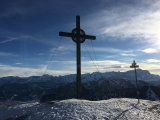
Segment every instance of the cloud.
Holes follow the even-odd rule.
[[[38,53],[37,55],[41,56],[45,55],[45,53]]]
[[[118,55],[114,55],[117,54],[122,53],[123,56],[134,56],[136,55],[132,54],[133,51],[129,49],[127,50],[120,49],[109,47],[100,47],[98,46],[94,47],[94,51],[93,52],[93,47],[85,44],[85,43],[81,45],[81,51],[83,55],[88,54],[87,52],[87,50],[92,57],[93,54],[95,50],[96,56],[98,58],[102,58],[106,57],[108,58],[115,57]],[[50,48],[49,50],[50,56],[54,55],[52,54],[55,53],[55,56],[62,56],[62,58],[67,57],[68,59],[68,56],[63,56],[66,55],[72,55],[72,57],[72,58],[76,56],[73,56],[74,55],[76,54],[76,48],[75,44],[65,44],[65,46],[61,45],[58,48],[56,52],[55,51],[56,48],[54,47],[55,48]],[[115,54],[105,56],[104,55],[103,53],[114,53]]]
[[[16,56],[14,57],[19,56],[17,54],[4,52],[0,52],[0,56],[7,57],[13,57]]]
[[[46,70],[47,66],[45,65],[41,65],[37,68],[31,68],[27,67],[21,68],[23,67],[17,67],[8,65],[0,64],[0,77],[11,76],[17,76],[24,77],[35,76],[39,75],[39,76],[43,75]],[[49,67],[46,73],[47,74],[53,75],[55,76],[69,74],[76,74],[76,62],[74,61],[53,61],[51,65]],[[98,61],[99,66],[97,66],[98,70],[101,72],[105,72],[107,66],[107,71],[120,71],[121,69],[125,69],[126,64],[118,61],[107,60],[105,61]],[[82,74],[90,72],[88,73],[91,73],[97,71],[96,67],[94,66],[93,61],[87,61],[87,60],[82,62]],[[97,64],[96,61],[95,62],[94,60],[95,64]],[[56,65],[56,66],[53,65],[57,64]],[[118,67],[119,66],[121,67]]]
[[[128,66],[122,65],[107,65],[107,67],[103,69],[110,69],[108,68],[113,69],[118,68],[116,69],[121,68],[130,68]]]
[[[24,63],[14,63],[17,65],[22,65]]]
[[[120,49],[109,47],[96,47],[98,46],[94,47],[94,50],[97,52],[102,52],[117,53],[121,53],[119,52],[124,53],[130,53],[133,51],[131,50],[126,50]],[[76,47],[73,43],[72,45],[66,44],[67,45],[63,46],[62,45],[58,47],[57,51],[62,51],[60,52],[64,51],[62,52],[71,51],[76,51]],[[86,48],[88,49],[86,50],[93,52],[93,47],[85,44],[84,42],[81,46],[81,51],[86,51],[85,47]],[[50,51],[51,52],[55,51],[55,48],[51,48]]]
[[[105,52],[114,53],[127,52],[132,52],[129,50],[124,50],[115,48],[107,47],[94,47],[94,48],[96,51],[97,52]],[[85,45],[88,51],[93,51],[93,48],[92,47],[88,46]],[[82,48],[83,51],[86,51],[86,49]]]
[[[72,50],[76,50],[76,46],[67,44],[64,46],[65,45],[60,45],[59,44],[58,49],[57,46],[55,46],[52,48],[50,48],[49,52],[53,52],[51,53],[55,52],[56,48],[57,48],[57,51],[66,51],[70,50],[68,51]]]
[[[8,37],[8,39],[3,41],[0,41],[0,44],[10,42],[16,40],[17,40],[21,37]]]
[[[160,37],[159,33],[160,29],[160,1],[155,0],[154,2],[148,1],[149,2],[143,1],[136,2],[133,4],[125,4],[125,2],[124,2],[118,6],[118,5],[113,4],[107,9],[105,5],[107,5],[105,2],[104,5],[101,10],[98,11],[87,16],[85,26],[90,32],[99,36],[112,37],[113,39],[117,38],[119,40],[125,40],[129,38],[133,38],[133,40],[137,40],[141,42],[148,42],[153,44],[158,43],[160,47]]]
[[[0,17],[9,17],[15,15],[31,15],[43,13],[45,12],[50,13],[52,10],[52,13],[63,12],[67,13],[69,9],[66,9],[67,6],[67,8],[72,7],[72,8],[75,7],[76,8],[75,4],[73,7],[72,3],[73,5],[75,2],[70,0],[66,1],[61,0],[57,1],[47,0],[43,1],[45,0],[29,0],[25,1],[19,0],[17,1],[10,2],[8,1],[2,1],[4,2],[0,5],[1,9],[0,13],[1,15]],[[70,4],[71,2],[72,4]]]
[[[123,53],[120,55],[125,56],[135,56],[137,55],[131,54],[127,54]]]
[[[160,63],[160,60],[154,59],[148,59],[147,62],[150,63]]]
[[[140,50],[146,53],[153,54],[151,53],[156,53],[160,52],[156,49],[152,48],[146,48],[148,49]]]
[[[156,64],[152,62],[142,62],[140,63],[139,61],[139,68],[145,70],[149,70],[152,74],[156,74],[160,75],[159,68],[160,70],[160,65],[158,64]]]
[[[130,69],[129,68],[129,65],[131,65],[125,62],[118,61],[114,60],[102,60],[100,61],[89,61],[90,66],[94,66],[93,63],[94,62],[96,66],[100,69],[101,72],[105,72],[107,68],[107,71],[122,71],[123,68],[123,72],[124,71],[128,70],[126,68]]]
[[[14,40],[15,39],[11,39],[9,40],[1,41],[0,44],[3,43],[9,42]]]
[[[109,71],[107,72],[116,71],[126,71],[131,70],[130,65],[132,64],[130,63],[113,60],[101,60],[97,61],[83,60],[81,66],[82,74],[86,73],[99,72],[104,72]],[[11,76],[29,77],[30,76],[39,76],[43,75],[46,70],[47,66],[45,65],[40,65],[39,67],[35,68],[26,67],[22,68],[23,67],[18,67],[2,64],[0,64],[0,77]],[[53,61],[51,65],[49,67],[46,73],[54,76],[70,74],[76,74],[76,62],[74,61]],[[154,65],[156,64],[153,63],[160,63],[160,61],[158,60],[152,59],[148,59],[147,62],[137,62],[139,63],[140,69],[147,70],[154,74],[159,74],[160,76],[160,72],[156,70],[160,69],[160,65],[158,64]],[[95,65],[93,63],[94,61]],[[96,64],[97,68],[95,66]],[[56,67],[55,65],[56,63]],[[98,68],[98,72],[97,70]]]
[[[0,64],[0,73],[1,71],[0,77],[11,76],[27,77],[32,76],[42,76],[44,73],[46,68],[45,67],[43,68],[36,68],[38,69],[34,68],[24,68],[18,67],[7,65]],[[66,73],[71,74],[74,72],[72,71],[67,70],[69,71],[62,70],[64,71],[60,70],[49,70],[48,69],[47,74],[58,76],[59,75],[64,75]]]
[[[0,41],[0,45],[1,44],[13,41],[17,40],[21,40],[29,38],[33,38],[31,36],[25,35],[15,35],[19,37],[6,37],[9,39],[2,41]]]

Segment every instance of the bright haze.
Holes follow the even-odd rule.
[[[89,73],[97,71],[95,66],[96,65],[100,72],[113,71],[124,71],[131,70],[130,66],[134,59],[141,69],[148,70],[154,74],[160,74],[160,0],[91,0],[89,1],[83,0],[13,0],[15,1],[8,0],[2,0],[0,6],[0,77],[9,76],[17,76],[26,77],[34,75],[43,75],[48,65],[49,65],[46,74],[55,75],[76,74],[76,44],[68,37],[59,37],[59,31],[70,32],[76,27],[76,15],[80,15],[81,27],[87,35],[92,35],[96,36],[96,41],[86,40],[81,46],[82,73]],[[55,54],[50,65],[49,63],[55,51]],[[58,46],[59,40],[60,44]],[[95,65],[93,64],[94,60]],[[92,59],[91,61],[90,55]]]

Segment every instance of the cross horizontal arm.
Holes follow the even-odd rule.
[[[96,39],[96,36],[86,35],[80,35],[80,38],[82,38],[94,40]]]
[[[130,68],[136,68],[140,66],[138,65],[134,66],[130,66]]]
[[[76,37],[78,36],[76,34],[65,32],[59,32],[59,36],[72,37]],[[96,36],[86,35],[80,35],[77,37],[81,38],[89,39],[94,40],[96,39]]]
[[[75,37],[76,35],[72,33],[63,32],[59,32],[59,36],[71,37]]]

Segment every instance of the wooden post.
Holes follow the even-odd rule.
[[[140,66],[136,64],[135,60],[134,60],[131,66],[130,67],[130,68],[134,68],[135,72],[136,83],[137,93],[138,103],[140,103],[139,96],[139,90],[137,81],[137,77],[136,68],[138,68]]]
[[[76,53],[77,57],[77,98],[81,98],[82,91],[81,90],[81,51],[80,53],[81,50],[80,37],[79,38],[80,32],[80,16],[76,16],[76,22],[77,34],[76,38],[77,37],[76,47],[77,55]]]

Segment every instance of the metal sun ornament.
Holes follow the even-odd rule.
[[[75,27],[72,31],[72,33],[76,35],[77,33],[77,29]],[[80,35],[81,35],[85,36],[85,32],[81,29],[80,30]],[[77,42],[77,37],[72,37],[72,39],[76,44]],[[85,38],[80,38],[80,43],[83,43],[85,40]]]

